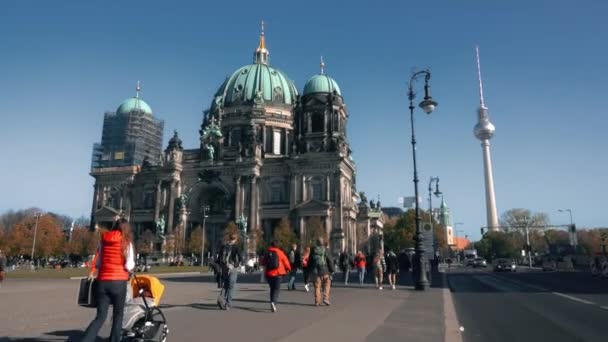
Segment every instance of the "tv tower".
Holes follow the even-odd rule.
[[[479,86],[480,106],[478,112],[478,122],[474,128],[474,134],[481,142],[483,154],[485,183],[486,201],[487,226],[489,230],[495,231],[499,230],[493,175],[490,145],[490,140],[493,136],[495,132],[495,126],[489,121],[488,109],[484,104],[483,89],[480,67],[479,49],[476,45],[476,56]]]

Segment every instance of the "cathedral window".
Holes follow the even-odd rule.
[[[316,181],[311,184],[312,192],[312,198],[315,200],[319,200],[319,201],[323,200],[323,195],[322,186],[321,182],[317,181]]]
[[[273,131],[273,154],[278,155],[282,154],[281,153],[281,132],[279,131]]]
[[[312,131],[313,133],[322,132],[324,131],[324,118],[323,114],[319,113],[315,113],[312,117]]]
[[[238,146],[239,142],[241,142],[242,134],[240,126],[232,129],[231,140],[232,147],[233,146]]]

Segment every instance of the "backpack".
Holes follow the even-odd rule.
[[[267,270],[275,270],[279,268],[279,257],[276,252],[277,251],[269,251],[268,253],[267,264],[266,266]]]
[[[320,254],[316,253],[313,255],[314,261],[314,265],[315,265],[317,269],[321,269],[327,267],[326,250],[323,248],[321,253]]]

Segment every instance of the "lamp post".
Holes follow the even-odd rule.
[[[434,231],[433,227],[432,198],[433,193],[437,198],[442,194],[439,188],[439,177],[431,177],[428,185],[429,197],[428,195],[429,207],[429,224],[431,228],[431,235]],[[434,251],[434,257],[435,265],[438,265],[437,261],[438,255],[437,241],[438,240],[434,239],[433,247]],[[435,182],[435,193],[432,192],[432,186]]]
[[[456,225],[460,224],[460,225],[464,224],[460,222],[458,223],[456,223],[454,229],[456,242],[456,246],[457,262],[460,263],[460,252],[458,248],[458,234],[459,232],[463,233],[466,231],[462,230],[455,229]]]
[[[202,220],[203,218],[202,224],[202,228],[201,257],[201,267],[203,267],[204,263],[204,256],[205,236],[205,228],[206,218],[208,217],[208,213],[210,208],[208,205],[202,205],[201,209],[202,211]]]
[[[572,210],[570,209],[558,209],[559,212],[569,212],[570,224],[569,234],[570,233],[571,244],[576,250],[577,245],[577,241],[576,232],[574,226],[572,214]]]
[[[424,291],[428,288],[429,284],[426,274],[426,263],[424,259],[425,250],[423,245],[424,239],[421,229],[420,207],[418,201],[419,196],[418,185],[419,180],[417,172],[416,149],[416,143],[414,123],[414,111],[415,107],[413,101],[415,98],[415,94],[413,90],[413,86],[415,81],[424,75],[425,84],[424,88],[425,92],[425,96],[423,100],[419,105],[425,113],[430,114],[435,108],[437,104],[430,95],[430,88],[429,83],[431,76],[430,70],[423,70],[414,73],[409,80],[408,93],[411,129],[411,139],[413,162],[414,172],[413,179],[415,190],[415,223],[416,227],[415,244],[414,268],[415,272],[414,276],[416,280],[415,286],[416,290]]]
[[[33,240],[32,247],[31,258],[32,264],[32,268],[35,268],[34,263],[35,247],[37,234],[37,230],[39,219],[41,215],[41,213],[36,213],[35,216],[36,218],[35,223]]]

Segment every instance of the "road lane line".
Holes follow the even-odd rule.
[[[597,304],[591,301],[586,300],[576,297],[565,294],[558,292],[551,292],[552,294],[578,302],[591,305],[597,305]]]
[[[600,308],[607,310],[608,310],[608,306],[601,306]]]

